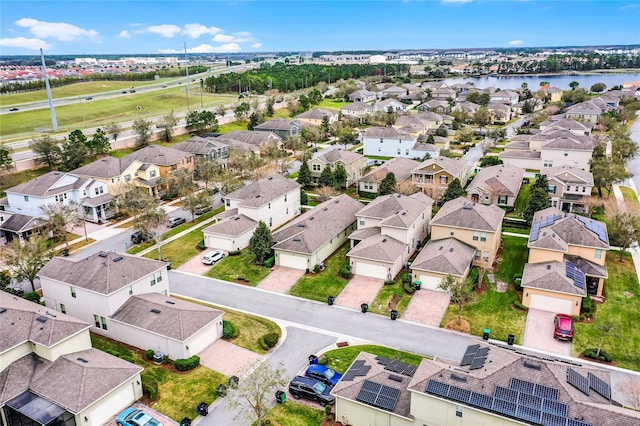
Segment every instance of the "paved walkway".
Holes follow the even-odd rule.
[[[191,273],[193,274],[202,275],[208,271],[213,265],[207,265],[202,263],[202,257],[207,251],[205,250],[186,262],[177,269],[178,270]]]
[[[265,278],[256,286],[259,288],[280,293],[287,293],[290,289],[305,273],[305,271],[296,269],[278,266],[275,266],[266,278]]]
[[[530,348],[538,349],[563,355],[570,356],[571,348],[571,343],[554,339],[554,322],[555,313],[536,309],[528,309],[523,345]]]
[[[200,363],[205,366],[213,370],[221,373],[227,376],[242,376],[243,373],[260,361],[263,357],[256,353],[224,340],[220,339],[200,354]]]
[[[383,280],[356,275],[354,275],[343,290],[337,297],[335,303],[338,305],[360,310],[360,305],[363,303],[371,304],[384,284]]]
[[[441,323],[450,301],[450,296],[448,293],[432,290],[421,289],[415,292],[409,305],[402,317],[402,319],[432,326],[439,327]]]

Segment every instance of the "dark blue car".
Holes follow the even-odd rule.
[[[342,374],[338,373],[332,369],[328,367],[322,365],[316,364],[311,364],[307,369],[305,375],[316,379],[326,384],[331,386],[335,386],[342,377]]]

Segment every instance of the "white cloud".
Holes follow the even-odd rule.
[[[162,24],[164,25],[150,26],[146,30],[152,33],[158,34],[164,37],[169,38],[173,38],[177,34],[181,33],[181,28],[175,25],[169,24]]]
[[[127,38],[127,39],[131,37],[129,31],[127,30],[123,30],[119,33],[119,37],[122,38]]]
[[[250,33],[245,32],[241,32],[233,35],[225,34],[216,34],[212,39],[212,41],[220,43],[243,43],[250,42],[255,40]]]
[[[617,9],[622,10],[626,10],[635,9],[639,7],[640,7],[640,4],[632,3],[633,4],[628,4],[620,7]]]
[[[256,48],[257,49],[262,47],[262,43],[255,43],[251,45],[252,48]]]
[[[90,37],[96,37],[100,34],[93,29],[87,30],[71,24],[65,23],[58,23],[41,21],[29,18],[23,18],[15,22],[17,26],[29,28],[29,31],[37,37],[42,38],[52,37],[62,41],[72,41],[85,36]]]
[[[52,46],[46,42],[36,38],[32,38],[19,37],[15,38],[0,38],[0,46],[5,47],[16,47],[34,50],[45,49],[50,49]]]
[[[240,46],[236,43],[228,43],[222,45],[214,46],[207,44],[202,44],[198,46],[192,48],[188,48],[187,51],[189,53],[233,53],[241,51]],[[177,54],[184,53],[184,50],[172,49],[159,49],[159,53],[172,54]]]
[[[457,3],[462,4],[471,2],[474,0],[442,0],[443,3]]]
[[[188,35],[193,38],[198,38],[205,34],[214,35],[223,31],[219,28],[215,27],[207,27],[197,23],[192,24],[186,24],[182,33]]]
[[[523,40],[512,40],[507,43],[510,46],[519,46],[523,44]]]

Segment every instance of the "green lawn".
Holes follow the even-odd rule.
[[[572,355],[577,356],[586,349],[598,347],[599,334],[593,325],[601,321],[614,323],[615,328],[612,335],[604,340],[602,348],[612,356],[618,367],[640,371],[640,334],[637,330],[640,319],[640,290],[637,276],[630,253],[625,253],[623,262],[619,262],[619,251],[610,251],[607,255],[606,263],[609,276],[605,283],[606,302],[597,305],[595,323],[575,323],[575,335],[572,347]]]
[[[398,278],[395,284],[391,285],[384,285],[370,305],[370,311],[377,314],[388,315],[390,311],[388,305],[394,296],[400,297],[395,309],[396,309],[401,317],[410,302],[412,296],[405,292],[401,278]]]
[[[528,235],[530,230],[526,229],[509,227],[503,227],[503,232],[515,233],[517,234]]]
[[[248,285],[255,286],[269,274],[271,269],[255,264],[255,255],[247,248],[242,251],[240,255],[236,256],[228,256],[220,261],[205,274],[206,276],[227,281],[234,281],[243,277]]]
[[[316,274],[312,273],[306,274],[296,282],[296,284],[290,289],[289,294],[295,296],[313,300],[326,302],[328,296],[338,296],[349,281],[338,274],[340,267],[345,260],[349,247],[349,243],[347,242],[331,256],[325,261],[326,269]]]
[[[137,365],[145,368],[141,375],[143,383],[154,380],[158,382],[158,397],[152,408],[177,421],[185,417],[193,418],[197,417],[196,406],[201,401],[211,402],[216,399],[216,389],[219,384],[227,383],[227,377],[204,366],[200,366],[195,369],[185,373],[173,371],[165,367],[156,365],[147,361],[143,351],[96,335],[92,334],[91,339],[94,348],[104,351],[108,349],[117,351],[119,354],[133,357]]]
[[[323,99],[317,107],[332,110],[340,110],[343,106],[348,105],[348,103],[331,99]]]
[[[270,421],[272,425],[291,426],[320,426],[324,417],[324,411],[299,403],[288,401],[284,404],[276,404],[266,419]]]
[[[229,123],[220,125],[219,128],[219,132],[224,134],[229,132],[238,130],[242,130],[246,131],[247,129],[247,121],[241,120],[237,121],[236,121]]]
[[[530,190],[532,182],[529,184],[523,184],[520,189],[516,202],[515,208],[518,215],[521,216],[526,206],[526,202],[529,197]]]
[[[330,350],[322,355],[329,359],[328,366],[340,373],[344,374],[349,367],[361,352],[365,352],[384,357],[394,359],[414,365],[418,366],[424,357],[420,355],[402,351],[386,347],[373,345],[356,345]]]
[[[629,187],[624,186],[620,186],[620,189],[622,193],[623,197],[627,202],[638,203],[638,198],[635,192]]]
[[[528,257],[527,238],[503,235],[502,238],[503,244],[503,248],[500,254],[500,259],[495,276],[500,280],[509,283],[513,282],[515,275],[521,275]]]

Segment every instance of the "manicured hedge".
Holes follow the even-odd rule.
[[[179,371],[186,371],[191,370],[197,367],[200,363],[200,356],[195,355],[191,357],[186,359],[175,359],[174,364],[175,368]]]
[[[223,320],[223,337],[226,339],[231,339],[236,337],[238,333],[237,327],[231,322],[229,321]]]
[[[276,333],[268,333],[260,337],[260,343],[261,347],[265,350],[268,350],[274,347],[277,343],[279,339],[279,335]]]
[[[587,358],[598,360],[601,360],[607,362],[611,362],[613,359],[610,354],[600,349],[600,353],[598,357],[597,354],[597,349],[593,348],[595,349],[588,349],[583,352],[583,356]]]
[[[150,397],[152,401],[156,399],[158,394],[158,384],[156,379],[152,376],[143,376],[142,379],[143,392],[149,393]]]
[[[154,354],[155,356],[155,351],[153,349],[149,349],[147,350],[146,351],[146,358],[149,360],[153,360]]]

